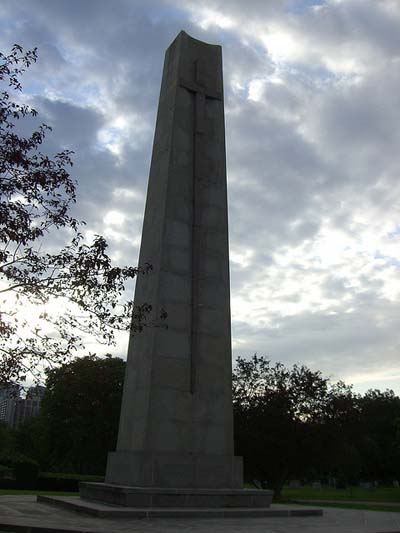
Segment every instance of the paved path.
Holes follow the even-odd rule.
[[[176,533],[285,533],[289,532],[318,533],[400,533],[400,513],[326,508],[322,517],[230,519],[147,519],[143,520],[135,519],[98,519],[35,502],[35,496],[0,496],[0,531],[6,530],[5,524],[9,525],[7,531],[27,533],[28,529],[21,529],[17,526],[28,525],[33,526],[32,533],[44,532],[46,527],[48,533],[75,531],[91,533]]]
[[[387,507],[400,507],[400,502],[386,502],[359,500],[361,501],[338,499],[301,499],[297,498],[293,500],[296,503],[311,505],[323,505],[324,503],[345,504],[368,505],[380,506]]]

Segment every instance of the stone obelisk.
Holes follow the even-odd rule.
[[[129,348],[117,448],[109,457],[106,482],[132,485],[166,487],[242,487],[241,461],[233,454],[233,438],[231,380],[230,286],[229,275],[227,194],[221,47],[200,42],[181,32],[166,52],[148,188],[139,264],[150,263],[153,267],[152,274],[137,277],[135,304],[152,303],[156,311],[163,308],[168,312],[167,328],[148,328],[133,338]]]
[[[123,505],[168,506],[268,506],[272,496],[271,491],[243,491],[242,458],[234,456],[231,380],[231,348],[227,194],[222,63],[221,47],[200,42],[181,32],[166,51],[148,187],[139,263],[153,265],[151,274],[137,277],[135,304],[152,303],[156,315],[160,309],[166,309],[168,328],[150,327],[131,339],[128,354],[117,449],[109,454],[105,484],[81,484],[81,498]]]

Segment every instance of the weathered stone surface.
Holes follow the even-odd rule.
[[[222,445],[218,443],[218,438],[223,439],[223,426],[209,427],[209,424],[198,424],[199,437],[188,432],[185,424],[178,421],[174,423],[155,421],[153,427],[160,437],[168,440],[171,446],[170,450],[152,453],[139,450],[135,451],[117,451],[109,454],[109,476],[106,482],[112,484],[139,487],[174,488],[200,488],[207,487],[224,489],[229,485],[239,490],[242,486],[242,462],[240,457],[236,457],[231,454],[204,453],[204,450],[214,450]],[[176,454],[175,449],[177,445],[186,446],[193,443],[193,452]],[[89,487],[92,483],[88,483],[84,486]],[[157,486],[153,483],[157,478]]]
[[[233,531],[265,533],[266,529],[271,533],[282,533],[281,529],[312,532],[329,531],[333,533],[346,531],[369,532],[373,524],[381,530],[384,522],[387,530],[396,526],[395,520],[373,521],[364,519],[369,512],[361,511],[351,511],[338,509],[326,519],[321,518],[315,523],[316,518],[309,522],[305,522],[306,517],[322,517],[323,509],[296,506],[274,505],[270,507],[197,507],[175,506],[176,499],[171,494],[168,506],[160,507],[128,507],[123,505],[105,504],[98,501],[84,500],[75,497],[38,495],[37,500],[41,508],[40,519],[34,503],[24,505],[23,513],[19,512],[18,519],[14,520],[15,512],[12,516],[2,517],[0,523],[7,531],[20,531],[32,533],[63,533],[72,532],[83,533],[96,532],[101,533],[151,530],[158,533],[169,531],[195,531],[205,533],[210,531],[227,533]],[[351,520],[334,520],[343,512],[362,513]],[[168,521],[154,521],[143,523],[144,518],[168,519]],[[251,522],[239,520],[241,518],[254,518]],[[44,504],[49,506],[47,515],[44,514]],[[255,523],[256,518],[268,518],[267,522],[263,520]],[[58,508],[55,514],[51,508],[52,504]],[[77,511],[76,513],[68,513],[62,509]],[[367,522],[369,527],[357,527]],[[383,514],[370,512],[369,515]],[[208,518],[203,523],[200,518]],[[214,520],[210,523],[211,518],[225,520]],[[390,517],[394,513],[386,513]],[[332,511],[328,508],[327,515]],[[287,521],[281,519],[291,518]],[[106,523],[101,521],[106,518]]]
[[[86,500],[107,502],[112,505],[122,505],[126,507],[150,507],[205,508],[215,508],[228,509],[233,507],[254,508],[269,507],[272,498],[271,491],[244,489],[240,490],[230,489],[212,489],[162,488],[146,488],[130,487],[97,483],[81,483],[81,494]]]
[[[168,311],[168,329],[150,327],[132,340],[129,348],[117,450],[110,454],[106,474],[106,483],[152,487],[242,488],[241,458],[234,458],[231,393],[231,350],[227,197],[221,48],[198,41],[181,32],[166,52],[149,181],[139,264],[153,264],[153,273],[137,278],[135,303],[151,302],[156,313],[163,307]]]

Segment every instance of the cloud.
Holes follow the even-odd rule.
[[[359,387],[391,385],[400,393],[399,344],[399,255],[400,225],[398,217],[400,197],[398,146],[400,113],[398,103],[400,48],[400,8],[397,0],[334,0],[318,1],[210,0],[178,2],[174,0],[120,0],[18,1],[3,2],[0,43],[3,49],[14,42],[39,47],[39,62],[24,76],[26,93],[54,129],[47,147],[52,151],[65,147],[75,150],[74,175],[79,179],[78,217],[88,220],[87,234],[102,233],[108,236],[112,253],[120,263],[135,264],[137,260],[164,51],[181,28],[203,41],[223,44],[229,199],[233,333],[234,355],[266,354],[285,363],[302,362],[333,376],[357,383]]]

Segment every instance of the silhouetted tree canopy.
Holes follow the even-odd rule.
[[[363,395],[354,394],[351,387],[340,381],[333,383],[320,372],[311,370],[304,365],[287,368],[281,363],[272,364],[268,358],[255,355],[250,359],[238,358],[233,373],[233,397],[235,421],[235,436],[236,454],[244,456],[245,474],[248,481],[256,479],[273,489],[278,500],[284,483],[291,479],[334,481],[340,487],[364,481],[378,481],[391,484],[393,480],[400,478],[400,399],[391,391],[370,390]]]
[[[400,480],[400,398],[391,391],[368,390],[364,395],[354,394],[351,387],[341,382],[333,383],[319,372],[298,365],[288,368],[280,363],[273,364],[266,357],[254,356],[251,360],[239,359],[233,374],[233,390],[235,425],[235,453],[244,457],[245,477],[248,482],[256,480],[275,490],[278,498],[283,484],[291,479],[298,479],[306,483],[317,481],[334,484],[340,489],[364,481],[376,481],[391,486],[394,479]],[[107,452],[114,449],[116,441],[125,362],[117,358],[89,356],[72,361],[48,372],[47,390],[39,416],[31,419],[13,431],[0,424],[0,451],[10,453],[14,450],[38,461],[42,470],[103,474]]]
[[[268,359],[255,355],[249,361],[238,357],[233,376],[233,391],[237,453],[245,457],[245,474],[248,479],[260,479],[275,491],[275,497],[279,498],[284,483],[292,473],[300,456],[308,455],[312,423],[319,418],[324,410],[327,392],[327,380],[323,378],[319,372],[313,372],[305,367],[294,366],[292,370],[288,370],[280,363],[272,365]]]
[[[41,407],[41,413],[38,421],[46,438],[47,446],[47,467],[56,471],[100,474],[104,472],[108,452],[115,450],[125,368],[125,363],[121,358],[87,356],[76,360],[49,371],[46,383],[47,389]]]
[[[0,82],[5,86],[0,96],[0,382],[23,381],[29,372],[39,378],[43,367],[64,362],[84,346],[83,340],[87,334],[106,344],[114,343],[114,330],[131,329],[132,335],[143,328],[151,308],[149,304],[134,308],[131,300],[121,305],[120,300],[126,282],[140,273],[146,273],[151,267],[147,265],[138,268],[113,266],[107,251],[107,241],[97,234],[91,243],[86,242],[80,230],[84,223],[70,215],[70,209],[76,200],[76,183],[68,173],[72,163],[72,151],[64,150],[50,157],[39,150],[51,128],[43,123],[27,137],[17,134],[15,124],[27,117],[36,117],[37,112],[17,98],[22,89],[19,79],[24,70],[37,60],[37,49],[26,51],[20,46],[14,45],[9,55],[0,53]],[[54,250],[54,235],[68,244],[58,249]],[[53,313],[45,307],[50,303],[63,313]]]

